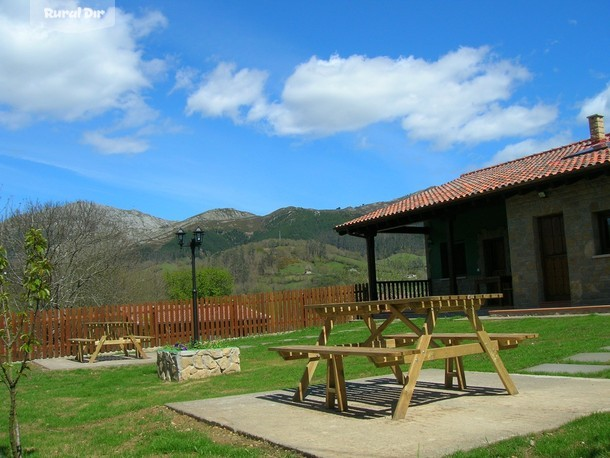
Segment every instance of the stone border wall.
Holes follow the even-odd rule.
[[[240,350],[236,347],[228,347],[230,348],[197,350],[176,352],[166,351],[157,351],[157,370],[159,378],[165,381],[179,381],[193,379],[201,379],[213,376],[240,372]]]

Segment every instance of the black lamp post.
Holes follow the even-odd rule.
[[[199,331],[198,298],[197,283],[196,278],[195,255],[195,248],[201,246],[204,232],[202,231],[200,227],[197,227],[193,233],[193,236],[190,242],[192,271],[192,296],[193,318],[193,342],[197,342],[200,340]],[[184,238],[186,234],[184,230],[181,227],[176,233],[180,247],[182,248],[184,244]]]

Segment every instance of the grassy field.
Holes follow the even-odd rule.
[[[155,365],[91,369],[87,368],[71,371],[45,371],[35,367],[20,386],[18,411],[21,425],[22,443],[30,457],[80,457],[84,456],[161,457],[227,456],[232,457],[289,457],[300,456],[261,442],[255,441],[177,414],[164,407],[165,403],[225,396],[293,387],[301,374],[303,361],[284,362],[278,355],[267,350],[268,346],[315,342],[318,329],[306,329],[289,333],[235,339],[230,344],[241,348],[242,372],[238,374],[178,383],[163,382],[158,379]],[[490,320],[485,322],[486,329],[492,332],[539,332],[540,338],[503,353],[503,359],[509,371],[515,373],[537,364],[561,362],[563,358],[581,352],[594,352],[605,346],[610,346],[610,316],[592,316]],[[504,441],[479,450],[455,454],[454,457],[610,457],[610,413],[606,412],[579,419],[557,430]],[[366,334],[360,322],[335,327],[331,343],[343,343],[363,340]],[[355,358],[345,365],[347,379],[388,373],[374,367],[363,358]],[[7,416],[9,411],[7,389],[0,391],[0,456],[8,452]],[[493,371],[491,365],[482,354],[466,357],[466,369],[473,371]],[[441,332],[468,331],[467,322],[455,319],[440,320],[437,330]],[[610,378],[610,370],[593,375],[600,378]],[[316,383],[323,382],[324,371],[318,371]],[[442,367],[442,362],[433,362],[425,367]]]

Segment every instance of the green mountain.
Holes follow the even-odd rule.
[[[339,236],[334,229],[335,226],[369,212],[385,204],[375,204],[354,208],[327,210],[319,210],[290,207],[280,209],[266,216],[259,216],[231,209],[221,209],[195,216],[179,223],[174,223],[171,232],[167,225],[163,226],[164,234],[158,234],[142,246],[142,255],[144,259],[158,263],[185,263],[189,254],[188,250],[179,251],[174,234],[179,226],[189,233],[199,226],[205,231],[202,247],[201,264],[228,269],[235,278],[237,293],[254,292],[283,289],[306,288],[337,284],[361,283],[366,281],[365,241],[359,237]],[[401,280],[409,278],[426,278],[423,257],[423,237],[418,235],[400,235],[384,234],[377,237],[376,246],[378,265],[378,279],[383,280]]]

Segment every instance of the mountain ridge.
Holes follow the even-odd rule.
[[[321,221],[329,221],[326,229],[333,230],[334,226],[358,217],[394,202],[395,201],[366,204],[356,207],[349,207],[333,209],[316,209],[293,206],[279,208],[265,215],[257,215],[253,213],[232,208],[220,208],[208,210],[180,221],[164,219],[135,209],[126,210],[100,204],[95,204],[103,209],[110,220],[121,227],[132,240],[142,243],[164,244],[174,237],[175,232],[180,228],[188,232],[199,226],[205,232],[227,232],[232,230],[242,232],[247,236],[242,242],[261,240],[262,236],[249,240],[255,233],[266,233],[265,238],[270,238],[275,230],[276,237],[281,239],[283,231],[285,237],[293,238],[301,236],[308,238],[306,234],[294,227],[287,231],[279,227],[283,225],[296,226],[305,219],[312,218]]]

